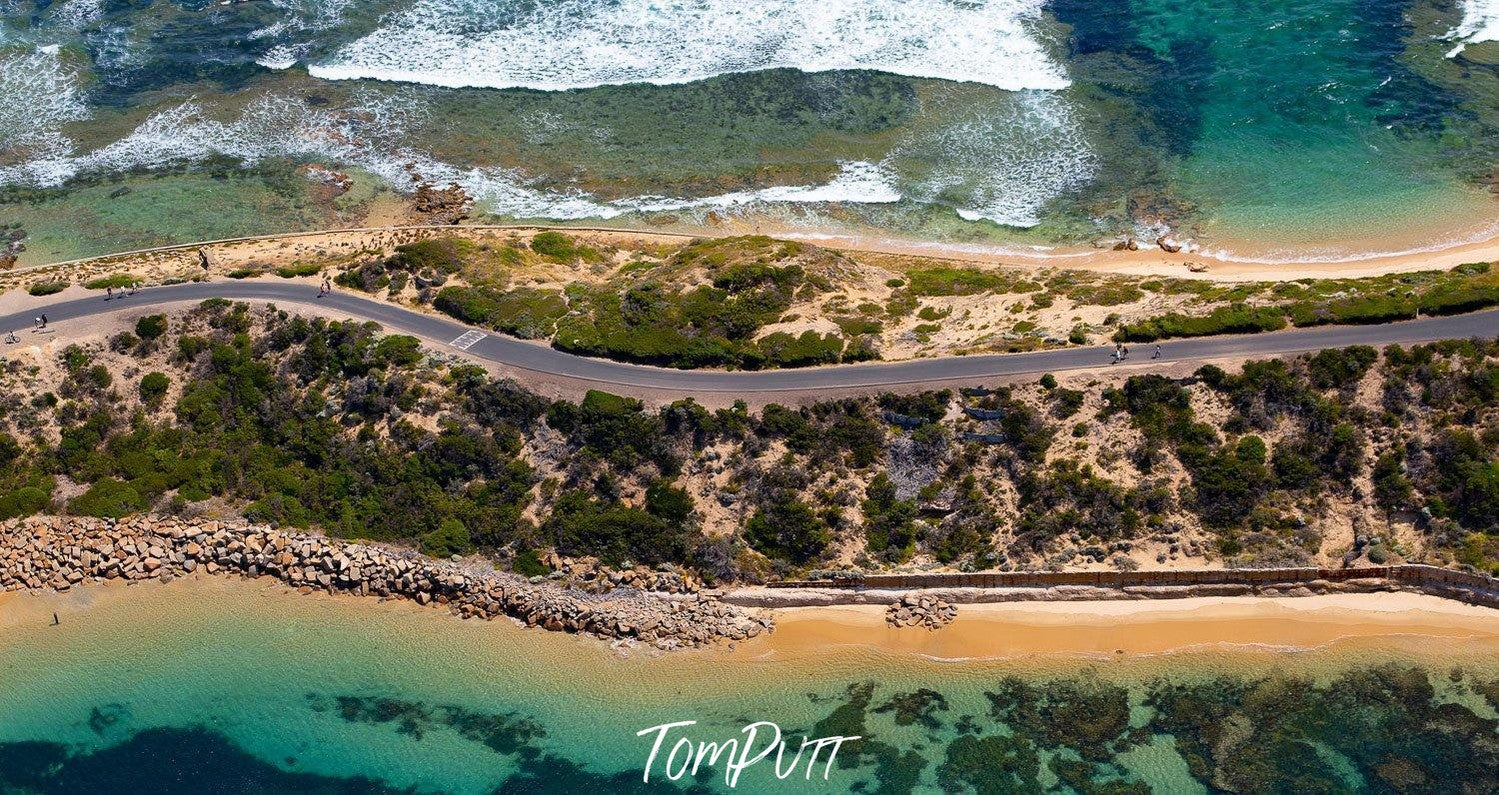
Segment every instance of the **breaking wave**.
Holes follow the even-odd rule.
[[[97,150],[74,157],[69,144],[43,157],[0,168],[0,186],[18,184],[45,187],[61,185],[81,174],[155,169],[222,156],[237,158],[248,166],[269,158],[287,156],[333,162],[371,173],[400,189],[420,182],[461,185],[485,210],[516,217],[561,219],[612,218],[629,213],[746,206],[761,203],[898,202],[892,176],[878,165],[861,162],[844,163],[835,178],[823,185],[779,186],[694,199],[641,196],[605,203],[581,192],[546,191],[530,186],[525,176],[513,170],[492,167],[464,168],[445,163],[404,145],[408,132],[427,111],[423,105],[411,96],[358,93],[354,107],[337,110],[310,109],[297,98],[268,94],[249,104],[238,119],[228,122],[206,118],[201,105],[191,101],[150,117],[127,136]]]
[[[65,124],[87,118],[89,113],[78,91],[75,71],[64,65],[56,47],[42,47],[29,52],[0,56],[0,163],[53,160],[65,157],[72,152],[73,144],[61,131]]]
[[[676,85],[724,74],[790,67],[809,72],[864,68],[909,76],[985,83],[1008,90],[1066,88],[1066,71],[1050,57],[1034,31],[1044,0],[766,0],[757,4],[735,0],[571,0],[542,4],[469,0],[419,0],[411,8],[388,16],[380,28],[308,68],[314,76],[327,79],[375,79],[454,87],[526,88],[556,90],[641,82]]]
[[[1028,91],[1008,96],[993,105],[963,107],[940,127],[919,133],[896,148],[895,157],[926,163],[922,176],[907,189],[916,200],[953,206],[965,221],[986,220],[1011,227],[1028,227],[1040,224],[1040,213],[1048,202],[1089,182],[1096,170],[1096,157],[1065,98],[1049,92]]]

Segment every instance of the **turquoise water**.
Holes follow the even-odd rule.
[[[428,792],[727,791],[722,764],[669,784],[656,767],[649,787],[641,779],[650,746],[637,730],[687,719],[696,740],[726,740],[751,721],[774,720],[791,736],[860,735],[863,743],[844,747],[827,777],[776,779],[767,764],[746,769],[736,791],[1204,792],[1209,791],[1492,791],[1496,785],[1499,678],[1491,648],[1448,639],[1442,654],[1390,651],[1285,654],[1231,649],[1131,660],[1073,657],[947,662],[859,647],[808,656],[751,647],[742,652],[620,658],[601,643],[493,623],[464,622],[414,607],[288,596],[257,586],[211,584],[193,589],[148,587],[89,592],[62,600],[60,627],[47,626],[55,604],[6,603],[0,666],[0,789],[45,792],[99,791]]]
[[[1479,183],[1499,157],[1499,42],[1491,41],[1492,0],[1277,0],[1261,3],[1136,0],[775,0],[751,10],[729,0],[504,2],[468,0],[284,0],[226,5],[190,0],[118,4],[16,0],[0,6],[0,214],[32,236],[32,261],[193,234],[231,235],[360,222],[381,190],[409,190],[412,176],[464,185],[487,217],[701,228],[726,222],[976,243],[1071,244],[1126,232],[1149,235],[1170,228],[1211,250],[1290,259],[1426,246],[1493,231],[1499,212]],[[222,211],[175,231],[171,193],[202,207],[187,179],[205,181]],[[310,161],[352,172],[356,195],[331,199],[296,166]],[[103,206],[119,221],[101,236],[91,221]]]

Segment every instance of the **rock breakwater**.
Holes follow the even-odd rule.
[[[432,560],[409,550],[341,541],[319,535],[239,522],[163,517],[138,517],[119,521],[68,517],[31,517],[0,522],[0,591],[62,591],[93,582],[163,580],[197,572],[274,578],[306,593],[319,591],[411,600],[423,605],[440,605],[465,618],[511,617],[527,625],[606,638],[634,640],[663,650],[751,638],[772,628],[769,616],[754,616],[703,594],[668,597],[627,588],[604,594],[582,594],[547,583],[533,583],[480,563]]]
[[[955,619],[958,608],[944,600],[919,593],[910,593],[888,606],[886,613],[886,623],[894,627],[922,626],[933,630],[941,628]]]

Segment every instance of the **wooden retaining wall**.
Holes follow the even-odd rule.
[[[877,574],[817,580],[770,582],[770,588],[871,588],[895,590],[937,588],[1002,588],[1072,586],[1087,586],[1118,589],[1141,586],[1180,586],[1234,584],[1261,586],[1358,580],[1383,580],[1409,587],[1451,588],[1472,591],[1499,591],[1499,579],[1426,565],[1407,564],[1403,565],[1334,569],[1305,568],[1160,571],[1018,572]]]

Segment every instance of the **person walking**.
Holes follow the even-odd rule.
[[[114,299],[114,289],[112,285],[107,285],[107,292],[106,301]]]
[[[45,314],[41,314],[39,320],[40,318],[40,330],[46,330],[48,322],[48,318]]]
[[[1156,344],[1154,350],[1152,359],[1157,359],[1161,358],[1162,354],[1162,348],[1160,344]]]

